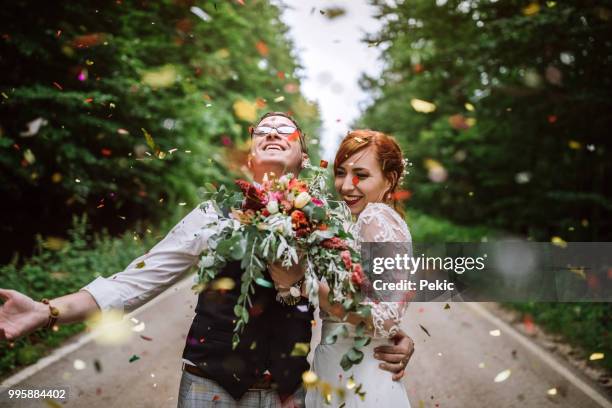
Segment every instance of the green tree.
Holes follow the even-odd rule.
[[[413,162],[409,183],[414,193],[410,205],[457,222],[483,224],[527,235],[537,240],[548,240],[555,235],[573,241],[606,240],[612,237],[612,196],[608,179],[612,163],[609,152],[612,143],[606,135],[612,125],[612,69],[612,8],[595,2],[457,1],[433,1],[420,0],[392,2],[373,0],[380,17],[385,22],[381,31],[366,40],[382,47],[385,70],[379,78],[364,77],[361,85],[375,96],[374,103],[364,112],[360,125],[387,131],[400,139],[409,158]]]
[[[157,220],[171,213],[178,202],[197,203],[197,188],[207,182],[232,182],[226,153],[244,147],[248,139],[247,126],[266,110],[292,111],[312,137],[318,125],[318,108],[308,104],[300,94],[295,61],[277,8],[266,1],[233,2],[177,1],[56,2],[36,4],[19,0],[3,6],[0,15],[2,26],[0,45],[0,165],[0,232],[12,242],[1,249],[5,257],[14,251],[32,249],[35,233],[62,235],[66,231],[74,214],[86,213],[97,228],[104,226],[117,234],[144,218]]]

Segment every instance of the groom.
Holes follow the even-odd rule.
[[[216,291],[213,285],[199,295],[194,317],[183,353],[183,372],[179,394],[178,407],[208,406],[219,402],[239,407],[304,406],[304,391],[300,385],[302,373],[308,369],[307,357],[293,352],[297,343],[310,343],[313,312],[304,298],[292,307],[277,301],[275,289],[270,285],[256,286],[248,324],[241,335],[238,347],[232,350],[233,309],[240,292],[240,262],[231,262],[217,276],[235,284]],[[206,212],[196,208],[169,232],[167,236],[146,254],[133,261],[124,271],[107,278],[98,278],[80,291],[43,303],[35,301],[16,291],[0,289],[0,297],[6,301],[0,309],[0,339],[14,339],[41,327],[51,327],[55,324],[81,321],[97,311],[115,309],[129,311],[143,304],[167,288],[196,263],[206,240],[198,234],[206,218],[216,216],[210,207]],[[307,157],[304,136],[295,121],[285,113],[274,112],[264,115],[252,133],[252,146],[248,165],[256,182],[261,182],[266,173],[283,174],[287,172],[298,174]],[[377,350],[377,358],[383,361],[381,368],[394,373],[394,379],[399,380],[413,351],[413,341],[401,332],[395,343]],[[272,268],[264,275],[282,287],[300,286],[301,274],[297,268],[290,270]]]

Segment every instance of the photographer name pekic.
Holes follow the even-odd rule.
[[[440,280],[430,281],[423,279],[417,281],[401,280],[397,282],[387,282],[380,280],[373,280],[373,287],[375,290],[392,291],[414,291],[418,290],[441,291],[450,291],[455,290],[455,284],[446,280]]]

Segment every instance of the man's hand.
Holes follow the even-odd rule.
[[[396,381],[400,380],[405,374],[405,368],[414,352],[414,342],[407,334],[400,330],[398,334],[392,339],[395,345],[388,345],[376,347],[374,357],[384,362],[380,364],[380,368],[393,373],[393,380]]]
[[[305,270],[299,265],[301,264],[294,265],[290,268],[284,268],[280,263],[276,263],[268,266],[269,273],[272,279],[277,285],[281,287],[288,288],[301,279],[305,275]]]
[[[5,302],[0,308],[0,340],[14,340],[27,334],[43,326],[48,321],[49,311],[49,307],[40,302],[36,302],[29,297],[14,290],[0,289],[0,298]]]

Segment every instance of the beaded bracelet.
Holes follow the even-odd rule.
[[[46,329],[51,329],[55,326],[60,314],[59,309],[50,305],[49,300],[45,298],[46,299],[42,299],[42,303],[49,306],[49,318],[47,323],[45,326]]]

